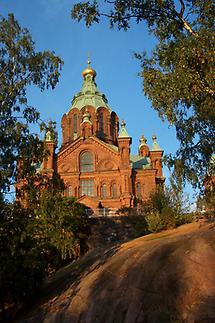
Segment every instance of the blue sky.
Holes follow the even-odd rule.
[[[92,66],[97,72],[97,84],[100,91],[104,93],[109,101],[109,105],[118,115],[120,120],[125,119],[127,131],[132,138],[132,154],[137,153],[139,139],[143,132],[148,141],[149,146],[151,146],[153,132],[157,135],[159,145],[163,148],[166,154],[175,152],[178,144],[173,127],[169,128],[167,122],[162,122],[155,111],[151,107],[150,101],[144,96],[142,88],[142,80],[138,75],[140,68],[138,60],[134,58],[133,53],[146,50],[149,54],[155,44],[155,40],[147,31],[145,24],[133,24],[133,28],[126,32],[108,28],[108,21],[87,29],[83,22],[79,23],[70,18],[71,7],[77,1],[69,0],[0,0],[0,13],[5,16],[12,11],[21,25],[29,30],[36,44],[37,50],[52,50],[65,61],[59,83],[55,90],[50,90],[42,93],[34,88],[28,91],[29,103],[37,107],[41,114],[42,119],[47,120],[51,119],[57,122],[59,134],[59,147],[61,139],[61,131],[60,127],[62,115],[69,110],[74,94],[80,90],[82,83],[81,73],[87,64],[88,53],[90,53]],[[168,177],[167,169],[164,169],[164,175]]]

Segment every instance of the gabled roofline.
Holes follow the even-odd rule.
[[[65,148],[58,152],[57,157],[58,160],[62,158],[60,157],[64,157],[71,153],[71,151],[75,150],[78,147],[75,147],[79,145],[85,140],[83,140],[84,138],[83,137],[79,137],[74,141],[67,145],[66,146]],[[112,149],[110,145],[104,142],[98,138],[94,136],[91,136],[88,138],[96,142],[112,153],[113,153],[118,156],[119,156],[119,152]],[[116,147],[118,148],[117,145]]]

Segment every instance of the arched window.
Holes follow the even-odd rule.
[[[106,198],[107,194],[107,188],[106,183],[103,183],[101,187],[101,196],[102,198]]]
[[[93,163],[93,156],[91,152],[85,152],[81,154],[80,159],[80,168],[81,172],[92,172],[94,170]]]
[[[99,115],[99,130],[102,134],[104,131],[104,116],[102,112],[100,112]]]
[[[141,198],[142,197],[141,190],[141,184],[138,182],[136,185],[136,194],[138,198]]]
[[[85,195],[90,196],[94,196],[94,183],[93,179],[90,179],[86,180],[81,180],[81,196]]]
[[[76,113],[73,117],[73,126],[74,134],[77,133],[77,115]]]
[[[72,197],[72,186],[71,185],[67,187],[67,197]]]
[[[112,198],[116,198],[117,196],[117,188],[116,183],[112,183],[111,186],[111,196]]]
[[[116,138],[116,117],[114,113],[112,113],[111,116],[111,136],[114,141]]]

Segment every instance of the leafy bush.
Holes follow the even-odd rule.
[[[77,258],[81,252],[81,245],[86,238],[88,229],[85,217],[85,206],[75,201],[75,199],[69,199],[62,197],[59,193],[53,196],[51,192],[44,191],[40,198],[40,202],[37,208],[33,211],[28,209],[24,209],[16,203],[10,204],[1,203],[0,220],[0,255],[1,259],[0,270],[0,315],[3,316],[9,309],[16,308],[23,304],[29,297],[40,285],[43,278],[61,266],[67,261]]]
[[[198,203],[198,208],[207,211],[215,211],[215,186],[211,186],[211,189],[206,190],[203,197],[199,198],[197,205]]]
[[[46,272],[47,263],[44,254],[38,244],[36,237],[31,234],[31,230],[29,229],[34,221],[28,211],[23,209],[16,204],[10,205],[2,205],[0,216],[0,255],[1,259],[0,272],[0,297],[1,301],[0,306],[0,313],[2,318],[6,309],[10,307],[16,306],[26,300],[27,298],[39,285]]]
[[[130,207],[122,207],[118,209],[116,213],[119,215],[128,216],[137,215],[137,214],[135,209]]]
[[[60,252],[60,255],[63,260],[69,259],[76,258],[80,255],[80,233],[87,232],[87,226],[85,212],[85,206],[79,203],[77,203],[75,199],[71,199],[63,197],[59,194],[54,196],[49,192],[45,191],[42,195],[40,201],[39,207],[36,211],[35,224],[36,229],[37,227],[37,235],[39,235],[41,240],[45,243],[54,247]]]
[[[185,201],[181,187],[176,185],[175,183],[171,182],[171,186],[165,188],[165,189],[161,187],[151,194],[150,201],[147,205],[147,208],[143,208],[146,220],[148,224],[148,229],[152,232],[156,232],[165,229],[173,228],[176,226],[189,222],[192,222],[190,218],[186,216],[185,210],[186,201]]]
[[[163,229],[163,226],[161,218],[159,213],[157,212],[152,211],[152,212],[147,213],[145,217],[147,224],[149,232],[157,232]]]

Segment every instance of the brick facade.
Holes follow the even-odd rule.
[[[90,66],[82,73],[84,80],[81,91],[73,98],[72,105],[68,112],[62,116],[62,145],[57,155],[55,152],[54,141],[50,138],[45,139],[47,146],[50,150],[50,155],[43,165],[44,170],[50,172],[57,172],[63,180],[66,188],[65,195],[70,196],[74,196],[81,202],[93,209],[100,207],[114,208],[127,207],[133,207],[138,199],[144,201],[148,199],[151,192],[155,190],[157,185],[163,184],[162,167],[162,159],[163,151],[158,145],[154,135],[152,149],[149,148],[144,137],[141,138],[138,153],[137,155],[130,155],[130,147],[132,140],[125,128],[125,124],[123,121],[119,131],[119,119],[115,112],[110,109],[108,102],[104,94],[100,93],[95,82],[96,73]]]

